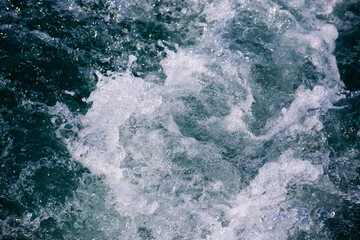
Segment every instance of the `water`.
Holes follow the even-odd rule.
[[[1,6],[0,142],[1,150],[0,239],[336,239],[358,239],[360,214],[359,173],[360,169],[359,154],[360,127],[359,110],[359,47],[360,1],[254,0],[231,0],[147,1],[125,0],[13,1],[3,0]]]

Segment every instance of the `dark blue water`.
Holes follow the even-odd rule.
[[[309,239],[359,239],[360,213],[360,151],[360,2],[356,0],[309,1],[305,0],[226,0],[153,1],[121,0],[14,1],[0,0],[0,154],[1,158],[0,191],[0,239]]]

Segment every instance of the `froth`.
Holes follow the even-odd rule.
[[[326,88],[321,86],[317,86],[312,90],[301,87],[296,92],[294,101],[291,104],[289,108],[283,108],[281,111],[281,116],[275,120],[269,120],[267,124],[269,131],[267,135],[262,136],[262,138],[270,138],[276,134],[283,130],[287,131],[287,134],[294,135],[302,133],[308,133],[312,131],[319,131],[323,128],[320,118],[321,114],[333,107],[334,102],[343,97],[338,95],[336,90]]]
[[[334,27],[315,19],[318,6],[310,4],[315,9],[305,10],[306,1],[290,1],[289,6],[310,15],[309,25],[316,25],[315,29],[300,25],[292,15],[293,26],[281,31],[272,28],[276,22],[280,6],[260,0],[257,5],[265,16],[261,19],[254,18],[255,23],[276,35],[279,42],[263,42],[270,36],[262,36],[260,31],[254,31],[254,46],[243,41],[238,35],[250,33],[250,27],[229,33],[234,24],[231,20],[243,12],[231,9],[235,6],[250,12],[253,3],[242,1],[237,3],[215,1],[205,7],[206,23],[205,33],[198,44],[184,49],[176,45],[175,51],[168,50],[160,40],[157,44],[165,49],[166,57],[160,62],[167,79],[156,85],[131,75],[131,67],[138,59],[130,55],[127,71],[123,73],[110,72],[103,74],[96,72],[98,79],[97,88],[86,101],[92,105],[87,114],[76,118],[81,126],[67,142],[72,156],[95,174],[103,176],[116,198],[116,208],[120,214],[128,219],[127,235],[145,234],[149,238],[169,239],[173,238],[214,239],[286,239],[291,229],[308,215],[288,199],[288,186],[292,184],[314,184],[323,173],[322,166],[312,164],[309,158],[294,157],[293,150],[274,144],[274,148],[289,149],[278,155],[265,153],[261,148],[275,137],[281,138],[294,137],[307,133],[316,134],[322,129],[321,114],[329,109],[339,97],[336,93],[340,86],[332,83],[338,81],[337,70],[332,53],[337,32]],[[282,108],[275,105],[260,134],[254,134],[249,126],[258,120],[253,114],[254,104],[264,97],[259,89],[271,84],[254,80],[256,66],[263,64],[271,70],[271,64],[288,63],[280,56],[303,57],[312,62],[316,72],[321,72],[325,77],[319,80],[315,75],[313,86],[309,87],[303,82],[295,82],[296,88],[284,92],[282,86],[263,93],[275,99],[280,95],[290,95]],[[240,180],[249,178],[249,185],[242,190]],[[265,55],[254,50],[259,44],[262,50],[267,50]],[[256,176],[242,176],[248,174],[246,167],[252,172],[257,172]],[[232,34],[236,41],[232,42],[224,36]],[[282,46],[295,54],[283,54]],[[271,57],[278,57],[280,63],[271,63]],[[290,66],[295,73],[303,66]],[[331,12],[331,3],[324,12]],[[247,53],[244,46],[250,46]],[[267,160],[268,156],[277,156]],[[292,64],[299,64],[295,59]]]
[[[310,161],[293,158],[293,150],[288,150],[281,155],[277,162],[266,163],[263,167],[260,168],[258,174],[248,187],[241,192],[236,198],[231,209],[230,208],[227,212],[232,220],[228,227],[234,231],[234,238],[239,237],[242,239],[287,239],[290,229],[301,220],[299,209],[289,207],[287,202],[292,200],[287,198],[287,188],[289,184],[301,184],[315,182],[323,173],[322,166],[318,165],[312,165]]]

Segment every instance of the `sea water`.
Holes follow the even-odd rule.
[[[190,0],[186,1],[148,0],[115,0],[19,1],[3,0],[1,4],[0,43],[1,47],[0,102],[1,172],[0,239],[262,239],[358,239],[360,211],[359,149],[360,133],[359,104],[360,30],[360,2],[356,0],[308,0]]]

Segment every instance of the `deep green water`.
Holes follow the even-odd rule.
[[[0,239],[281,239],[360,239],[360,0],[251,0],[168,0],[107,0],[20,1],[0,0],[0,161]]]

